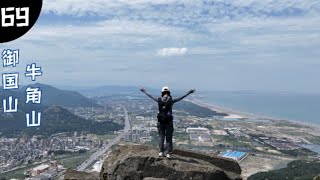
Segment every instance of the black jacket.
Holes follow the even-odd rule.
[[[190,95],[190,92],[189,92],[183,96],[182,96],[178,98],[174,98],[174,99],[170,96],[166,96],[166,95],[162,97],[157,98],[153,96],[145,91],[143,91],[145,94],[158,103],[161,101],[163,102],[167,102],[171,103],[169,113],[170,111],[172,115],[172,108],[173,104],[180,101],[189,95]]]

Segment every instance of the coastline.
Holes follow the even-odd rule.
[[[292,123],[301,125],[320,130],[320,125],[312,123],[307,122],[303,122],[296,120],[281,118],[277,118],[268,116],[260,115],[252,113],[246,112],[242,112],[228,108],[219,106],[211,103],[200,101],[202,100],[195,100],[187,99],[186,101],[196,104],[196,105],[211,109],[212,110],[220,113],[231,114],[240,116],[244,118],[253,118],[266,120],[275,121],[280,121]]]

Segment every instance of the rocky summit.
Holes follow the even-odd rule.
[[[213,180],[238,180],[242,179],[240,175],[241,173],[241,169],[238,163],[232,160],[216,156],[209,154],[190,151],[189,150],[175,149],[173,153],[175,158],[171,159],[168,159],[164,157],[158,157],[158,151],[154,146],[140,145],[123,145],[111,152],[105,160],[100,173],[100,180],[148,180],[157,179],[180,180]],[[65,179],[76,179],[76,173],[72,171],[72,174],[66,173]],[[96,176],[92,176],[92,179],[97,178]]]
[[[127,179],[132,179],[139,180],[151,178],[175,180],[184,179],[205,180],[214,179],[218,180],[233,179],[240,179],[241,169],[237,162],[215,156],[185,150],[175,149],[173,153],[175,158],[170,160],[166,158],[158,157],[158,150],[154,147],[142,145],[127,145],[120,147],[114,151],[112,153],[104,162],[100,175],[100,179],[106,180]]]
[[[97,172],[91,172],[91,173],[75,171],[75,170],[68,169],[65,173],[64,178],[64,179],[73,180],[97,180],[101,179],[99,177],[99,173]]]

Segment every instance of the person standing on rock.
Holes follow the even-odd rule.
[[[166,138],[167,150],[167,158],[171,159],[172,157],[172,153],[173,147],[172,138],[174,129],[173,126],[173,121],[172,110],[173,104],[182,100],[182,99],[195,92],[195,89],[190,90],[187,94],[179,98],[173,99],[167,86],[166,86],[162,88],[162,93],[161,97],[157,98],[151,95],[143,88],[139,89],[152,99],[158,103],[158,112],[157,117],[158,121],[157,125],[158,131],[160,137],[159,148],[160,150],[159,157],[163,157],[165,156],[164,151],[164,141]]]

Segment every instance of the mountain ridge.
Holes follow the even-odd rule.
[[[98,105],[96,101],[93,100],[88,98],[76,91],[62,90],[46,84],[34,83],[36,84],[32,84],[21,86],[19,89],[15,90],[4,91],[2,87],[1,86],[0,92],[0,96],[4,97],[13,96],[16,98],[22,99],[24,102],[26,99],[26,88],[29,87],[35,87],[39,88],[42,92],[42,103],[41,105],[45,106],[49,106],[56,105],[66,107],[98,107],[101,105]]]
[[[75,91],[68,91],[59,89],[49,85],[36,83],[31,85],[23,86],[16,90],[12,90],[4,91],[2,87],[0,90],[0,99],[6,99],[10,96],[19,99],[18,106],[18,112],[14,113],[4,113],[0,105],[0,135],[5,136],[13,137],[17,135],[43,135],[47,136],[56,133],[78,131],[87,131],[93,133],[107,133],[111,131],[122,129],[122,126],[109,121],[101,122],[96,122],[91,120],[87,120],[71,113],[62,107],[101,107],[95,101],[90,99]],[[26,98],[25,91],[27,87],[38,87],[42,92],[42,104],[25,104]],[[41,125],[40,127],[31,128],[27,128],[25,114],[32,112],[30,111],[42,112]]]
[[[95,134],[106,134],[115,131],[123,129],[123,126],[109,121],[99,122],[88,120],[73,114],[66,109],[62,107],[53,105],[47,108],[43,109],[41,121],[41,126],[34,128],[28,128],[25,119],[25,114],[21,112],[9,115],[9,116],[0,112],[0,117],[2,117],[0,120],[0,131],[1,135],[9,137],[16,137],[22,135],[26,135],[31,136],[36,135],[49,136],[53,134],[60,133],[66,133],[78,131],[79,132],[87,132]]]

